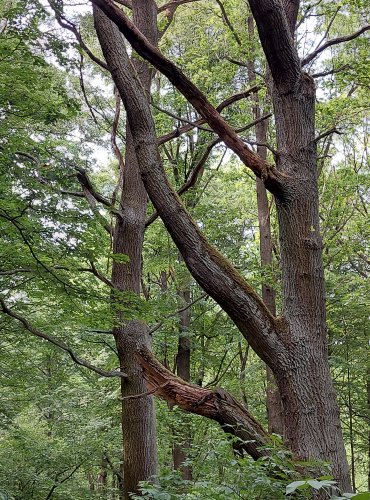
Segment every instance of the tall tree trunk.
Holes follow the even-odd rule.
[[[260,244],[259,243],[260,255],[260,259],[262,268],[271,267],[273,259],[270,212],[267,191],[262,180],[256,177],[257,209],[258,213]],[[282,403],[273,372],[269,366],[266,366],[266,377],[267,381],[266,396],[268,423],[269,432],[284,436],[283,408]],[[263,145],[267,143],[268,119],[256,124],[255,129],[257,148],[257,153],[265,162],[267,158],[267,147]],[[262,298],[271,313],[276,317],[276,293],[274,288],[266,283],[262,283]],[[262,117],[262,112],[258,93],[254,93],[252,97],[253,102],[252,111],[254,119],[257,120]],[[254,57],[250,57],[247,63],[248,78],[251,85],[255,83],[255,64]],[[253,17],[249,16],[247,20],[249,38],[252,44],[255,36],[254,23]],[[271,79],[267,70],[266,81]]]
[[[290,352],[290,361],[288,365],[277,366],[274,371],[284,408],[284,420],[285,438],[290,447],[299,457],[323,460],[329,456],[334,476],[346,491],[351,491],[351,486],[337,403],[329,368],[328,357],[323,264],[319,217],[315,131],[315,84],[310,76],[302,72],[293,39],[299,3],[286,0],[280,5],[273,0],[249,0],[272,76],[273,85],[273,100],[278,154],[276,160],[277,169],[286,176],[284,195],[275,197],[279,226],[283,296],[283,313],[288,326],[287,345]]]
[[[314,116],[315,93],[313,79],[303,74],[295,93],[285,94],[275,88],[273,97],[276,121],[279,125],[277,129],[277,140],[278,152],[277,167],[287,175],[286,194],[283,199],[275,198],[279,223],[283,296],[283,309],[289,332],[286,340],[290,353],[289,365],[279,367],[274,371],[284,406],[285,434],[286,441],[298,456],[322,459],[330,457],[334,474],[347,491],[351,490],[336,398],[329,371],[326,329],[324,280],[322,258],[322,246],[319,223]]]
[[[141,368],[137,361],[136,354],[138,345],[150,346],[147,324],[137,320],[126,320],[119,310],[119,305],[121,301],[120,292],[128,292],[140,295],[141,287],[142,251],[147,203],[147,195],[139,171],[129,120],[127,120],[126,135],[125,165],[123,165],[121,203],[122,218],[118,219],[114,230],[113,253],[129,255],[129,263],[121,263],[113,258],[112,281],[117,291],[114,298],[118,306],[118,324],[113,329],[118,351],[121,369],[128,375],[127,381],[122,379],[121,385],[122,407],[123,455],[124,498],[128,499],[131,492],[137,492],[139,481],[147,480],[157,474],[156,424],[153,397],[149,395],[137,398],[130,397],[147,391]],[[153,0],[137,1],[133,0],[132,5],[134,22],[154,45],[157,40],[157,9]],[[151,68],[143,61],[133,58],[132,63],[143,88],[149,96],[152,73]],[[94,18],[97,31],[103,23],[109,22],[102,13],[95,9]]]

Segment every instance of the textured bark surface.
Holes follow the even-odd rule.
[[[225,432],[235,435],[239,440],[235,446],[240,452],[246,452],[256,459],[269,454],[265,449],[261,449],[269,444],[269,435],[247,410],[234,398],[228,393],[222,389],[209,390],[186,382],[176,376],[157,361],[148,349],[144,347],[138,350],[138,358],[146,377],[148,389],[168,402],[192,413],[200,415],[218,422]]]
[[[292,28],[295,24],[296,2],[284,2],[288,9],[286,17],[281,3],[274,0],[250,0],[250,4],[273,79],[273,97],[278,153],[276,162],[278,170],[286,175],[284,197],[276,197],[280,242],[284,316],[289,328],[289,335],[286,340],[290,353],[290,360],[287,366],[283,364],[274,372],[283,402],[286,444],[300,457],[322,460],[329,459],[332,465],[333,474],[345,491],[352,491],[340,423],[339,411],[329,369],[327,346],[324,279],[322,257],[322,241],[320,236],[315,137],[315,87],[313,79],[301,71],[298,56],[293,43]]]
[[[126,321],[118,311],[119,324],[113,328],[122,371],[127,374],[127,379],[121,385],[122,405],[123,455],[124,498],[129,498],[129,492],[137,492],[138,482],[149,479],[157,473],[156,426],[154,405],[152,395],[133,399],[129,396],[146,393],[146,386],[141,368],[136,359],[137,345],[151,346],[147,325],[140,321]],[[128,255],[130,260],[125,264],[113,260],[112,281],[118,292],[131,292],[139,295],[141,288],[142,251],[147,203],[147,195],[142,182],[135,152],[129,119],[126,128],[126,148],[122,176],[122,190],[120,203],[122,216],[116,223],[113,240],[113,253]],[[151,0],[141,2],[133,0],[132,4],[134,21],[153,43],[157,41],[157,28],[156,21],[157,11],[155,3]],[[152,71],[144,61],[136,59],[132,62],[144,90],[149,93]],[[107,28],[111,22],[96,8],[94,14],[95,25],[99,38],[107,40]],[[116,297],[118,305],[121,298]]]
[[[195,279],[220,305],[235,323],[256,352],[273,370],[283,402],[287,443],[295,454],[304,459],[329,460],[332,464],[333,474],[345,491],[351,489],[337,405],[328,365],[325,317],[325,303],[322,258],[322,247],[319,224],[314,119],[315,90],[313,80],[302,72],[292,35],[297,2],[283,1],[289,11],[285,14],[281,0],[249,0],[274,83],[273,96],[278,148],[276,168],[266,170],[264,161],[241,149],[239,141],[190,81],[154,48],[110,1],[94,0],[118,25],[135,49],[166,75],[189,100],[226,143],[256,174],[275,195],[280,234],[283,299],[283,318],[276,318],[240,274],[208,243],[168,182],[160,161],[153,122],[148,104],[137,77],[131,68],[117,28],[111,25],[108,44],[102,43],[103,52],[125,106],[132,130],[135,150],[144,184],[151,199]],[[175,383],[168,372],[162,374],[162,378],[143,361],[142,365],[150,386],[157,376],[156,393],[184,408],[209,417],[236,430],[241,418],[236,406],[214,391],[212,395],[200,393],[196,404],[186,385]],[[237,414],[225,414],[225,408],[231,405]]]

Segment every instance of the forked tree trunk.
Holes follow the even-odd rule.
[[[226,143],[265,184],[275,196],[280,234],[283,297],[283,317],[275,318],[251,287],[237,272],[206,240],[168,183],[158,153],[154,125],[147,101],[130,68],[127,58],[118,41],[117,31],[111,24],[103,36],[98,33],[106,60],[124,103],[131,124],[136,153],[142,177],[148,193],[195,279],[225,310],[255,351],[273,370],[283,402],[286,440],[295,455],[303,459],[315,459],[331,462],[334,477],[345,491],[350,491],[351,487],[337,404],[329,370],[325,320],[325,304],[321,241],[319,224],[314,119],[315,90],[312,78],[302,72],[293,40],[292,31],[299,2],[286,0],[249,0],[274,83],[273,101],[274,105],[278,151],[275,168],[269,168],[261,158],[251,152],[200,92],[183,73],[145,40],[122,12],[109,0],[92,0],[113,19],[138,52],[157,66],[188,99]],[[168,373],[163,373],[160,390],[163,396],[176,399],[185,387],[171,385]],[[208,394],[204,396],[214,402],[209,409],[215,419],[229,418],[230,414],[221,413],[220,399]],[[150,367],[146,366],[146,376],[150,375]]]
[[[122,191],[120,201],[122,216],[117,222],[114,230],[113,247],[113,254],[124,254],[129,256],[129,263],[123,263],[113,259],[112,281],[118,293],[114,298],[117,307],[117,324],[113,329],[122,371],[128,374],[128,378],[121,380],[123,448],[123,478],[124,498],[129,499],[129,492],[137,492],[139,481],[148,480],[157,473],[156,423],[153,398],[151,395],[132,399],[131,396],[147,392],[141,368],[137,361],[136,354],[138,345],[150,346],[150,339],[147,326],[143,321],[126,320],[118,308],[123,299],[119,296],[119,292],[128,292],[140,295],[141,289],[142,252],[147,204],[147,195],[141,179],[132,137],[129,120],[127,120],[126,131],[125,158],[122,175]],[[134,21],[151,42],[155,44],[157,40],[157,10],[153,0],[139,1],[134,0],[132,4]],[[133,59],[132,63],[149,98],[152,70],[145,62]],[[95,22],[98,27],[101,22],[102,15],[95,11]],[[121,43],[125,43],[122,37]]]

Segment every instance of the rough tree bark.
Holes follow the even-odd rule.
[[[226,143],[263,182],[275,196],[280,234],[283,299],[283,318],[274,317],[260,298],[231,265],[206,240],[167,181],[158,153],[154,125],[147,102],[123,47],[119,45],[118,30],[108,22],[104,35],[97,31],[107,63],[124,103],[130,122],[137,157],[143,181],[150,197],[194,277],[207,293],[213,297],[228,314],[256,352],[273,370],[282,398],[284,410],[286,442],[298,458],[331,461],[334,476],[345,491],[351,491],[351,486],[340,424],[339,414],[328,364],[325,316],[325,304],[321,241],[319,224],[314,119],[315,90],[312,78],[302,72],[292,35],[297,2],[285,0],[287,15],[280,0],[250,0],[250,4],[273,80],[273,100],[277,133],[278,154],[275,167],[271,168],[247,148],[194,85],[169,61],[142,36],[125,15],[109,0],[93,0],[116,24],[137,51],[167,76],[188,99]],[[161,392],[171,384],[164,381]]]
[[[138,481],[147,480],[157,473],[156,423],[153,397],[150,395],[133,399],[129,396],[145,393],[146,387],[141,368],[135,356],[138,345],[150,346],[150,339],[147,326],[143,321],[126,320],[117,309],[117,324],[113,329],[121,368],[127,375],[127,379],[121,381],[123,448],[123,496],[128,499],[130,492],[137,492]],[[136,157],[129,118],[126,127],[125,161],[122,167],[122,187],[120,203],[122,215],[116,222],[113,238],[113,254],[125,254],[129,256],[129,263],[123,263],[113,258],[112,280],[117,292],[113,293],[115,302],[119,305],[121,300],[120,292],[129,292],[139,295],[141,290],[142,250],[145,227],[147,196],[140,174]],[[152,43],[157,44],[157,9],[154,0],[139,1],[133,0],[132,7],[134,22]],[[132,64],[149,99],[152,70],[145,61],[133,59]],[[102,15],[95,11],[95,22],[97,27],[103,22]]]

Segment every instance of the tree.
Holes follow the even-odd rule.
[[[139,167],[146,190],[182,255],[191,273],[206,292],[210,294],[226,311],[256,352],[274,372],[284,407],[286,441],[296,456],[305,459],[331,460],[334,476],[345,490],[351,489],[335,394],[330,375],[328,362],[322,251],[319,222],[315,130],[315,88],[313,78],[303,71],[293,40],[299,6],[299,2],[249,1],[272,77],[272,92],[276,126],[277,143],[276,164],[272,167],[254,154],[239,138],[194,84],[169,60],[153,47],[126,15],[111,1],[92,0],[95,7],[95,25],[107,64],[124,103],[131,126]],[[166,76],[189,101],[219,136],[264,183],[266,187],[274,196],[278,215],[282,271],[283,299],[283,317],[274,317],[254,291],[221,255],[209,245],[168,183],[159,158],[153,121],[134,72],[130,66],[117,29],[112,22],[119,28],[136,51]],[[162,385],[168,376],[162,372]],[[145,364],[150,379],[150,364]],[[166,395],[166,390],[159,390],[159,394]],[[310,56],[302,64],[309,62]]]

